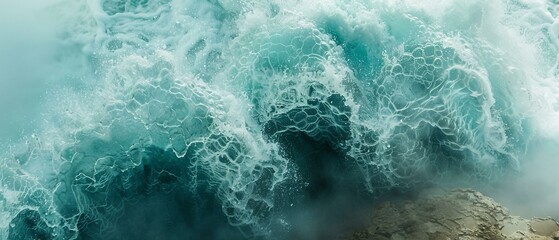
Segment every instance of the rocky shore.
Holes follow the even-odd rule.
[[[416,239],[431,239],[435,240],[454,239],[466,240],[470,239],[505,240],[521,240],[554,240],[559,239],[559,225],[556,220],[548,217],[527,219],[517,216],[510,215],[508,210],[490,198],[477,191],[468,189],[458,189],[445,193],[432,193],[413,201],[387,202],[380,204],[372,213],[369,224],[363,229],[357,231],[345,239],[350,240],[393,240]]]

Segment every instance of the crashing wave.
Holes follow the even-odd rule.
[[[559,9],[553,2],[494,1],[447,2],[435,7],[423,1],[326,1],[318,6],[313,1],[199,1],[102,0],[52,3],[45,10],[54,23],[58,43],[55,66],[51,78],[66,79],[54,85],[53,95],[42,105],[46,121],[25,143],[9,144],[0,162],[0,239],[150,238],[127,229],[125,218],[155,228],[150,235],[178,232],[197,238],[225,238],[221,235],[270,238],[288,236],[297,223],[288,214],[330,190],[348,189],[358,196],[365,189],[370,197],[391,189],[412,189],[426,183],[471,181],[497,182],[511,172],[519,171],[531,137],[538,134],[537,114],[557,107],[557,100],[533,95],[541,89],[552,93],[557,82]],[[178,222],[180,227],[169,229],[170,222],[157,224],[144,220],[149,212],[153,217]],[[211,227],[219,224],[240,229],[215,232]],[[148,211],[152,208],[169,208],[159,215]]]

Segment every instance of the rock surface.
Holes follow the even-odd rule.
[[[370,222],[366,228],[353,233],[347,240],[366,240],[373,239],[377,240],[432,239],[436,240],[451,239],[486,239],[490,240],[509,239],[538,239],[559,239],[559,225],[554,219],[546,218],[525,219],[517,216],[511,216],[507,209],[497,203],[492,199],[476,191],[467,189],[458,189],[444,194],[430,195],[415,201],[393,202],[386,202],[378,206],[373,212]]]

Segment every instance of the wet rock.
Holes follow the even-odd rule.
[[[559,225],[554,219],[546,218],[525,219],[517,216],[510,215],[508,210],[490,198],[476,191],[468,189],[457,189],[447,193],[429,194],[415,201],[392,202],[386,202],[380,205],[373,211],[370,222],[366,228],[355,232],[346,239],[351,240],[368,240],[433,239],[437,240],[450,239],[459,239],[463,240],[474,239],[486,239],[490,240],[513,239],[537,240],[542,239],[559,239]]]

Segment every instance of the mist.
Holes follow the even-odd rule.
[[[523,166],[522,171],[509,177],[501,185],[497,186],[493,193],[489,192],[487,194],[494,197],[498,202],[502,202],[514,215],[519,215],[527,218],[538,217],[551,217],[555,219],[559,219],[559,208],[557,204],[559,201],[559,191],[557,187],[559,180],[559,176],[556,170],[559,166],[558,156],[559,152],[559,142],[555,139],[544,138],[535,140],[523,162]]]

